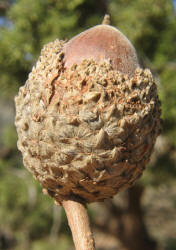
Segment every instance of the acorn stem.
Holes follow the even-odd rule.
[[[110,15],[108,14],[107,13],[104,17],[103,22],[102,20],[102,24],[106,25],[110,25],[111,24]]]
[[[63,200],[62,204],[65,210],[69,225],[71,229],[74,243],[75,245],[75,249],[78,250],[95,250],[95,244],[93,236],[90,225],[89,217],[87,211],[87,207],[83,204],[79,202],[71,200]]]

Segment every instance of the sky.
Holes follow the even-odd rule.
[[[173,0],[173,3],[176,10],[176,0]]]

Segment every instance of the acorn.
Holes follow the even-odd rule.
[[[130,76],[131,77],[134,73],[135,69],[139,66],[137,55],[135,49],[129,40],[118,30],[115,27],[108,25],[108,15],[106,15],[102,24],[89,29],[85,31],[73,38],[65,44],[64,49],[64,57],[65,67],[68,68],[75,64],[79,65],[82,61],[87,59],[91,60],[91,59],[99,63],[106,61],[110,63],[113,69],[121,72]]]
[[[22,152],[24,164],[27,168],[41,184],[45,193],[53,197],[57,203],[61,203],[65,200],[77,200],[87,203],[99,201],[112,197],[119,192],[133,185],[137,179],[141,176],[145,166],[149,161],[156,139],[160,132],[160,103],[157,93],[157,87],[149,69],[141,69],[136,52],[129,40],[118,30],[107,24],[107,16],[103,23],[85,31],[66,42],[58,40],[45,45],[37,62],[24,86],[20,88],[18,95],[15,99],[16,105],[16,126],[18,134],[18,148]]]

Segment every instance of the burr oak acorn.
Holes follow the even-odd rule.
[[[131,186],[141,175],[151,155],[155,141],[160,131],[160,104],[157,93],[157,88],[150,70],[140,68],[136,52],[129,40],[117,29],[107,24],[101,24],[89,29],[66,42],[58,40],[45,45],[37,62],[24,86],[20,88],[18,95],[15,99],[16,105],[16,126],[18,134],[18,148],[22,152],[24,164],[27,168],[41,184],[45,192],[54,198],[57,203],[62,203],[63,200],[77,200],[90,203],[112,197],[120,191]]]

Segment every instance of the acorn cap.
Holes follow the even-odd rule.
[[[156,139],[160,131],[160,103],[158,99],[156,85],[149,70],[137,68],[137,58],[133,48],[127,39],[117,31],[120,37],[120,43],[125,40],[126,48],[122,44],[113,49],[121,61],[114,59],[111,47],[108,53],[105,48],[112,44],[116,45],[118,40],[114,33],[114,29],[104,24],[88,30],[67,43],[57,40],[44,46],[36,66],[32,70],[26,83],[20,90],[15,100],[16,104],[16,124],[18,135],[18,148],[22,151],[24,164],[44,188],[44,192],[49,194],[59,203],[66,199],[80,200],[87,202],[102,201],[113,196],[120,191],[131,186],[141,175],[150,157]],[[82,40],[85,44],[85,37],[90,37],[90,43],[95,56],[89,58],[91,47],[85,51],[87,58],[84,59]],[[98,41],[102,33],[105,41],[107,31],[107,42],[100,40],[100,54],[99,51]],[[89,34],[100,34],[95,37]],[[129,59],[131,68],[127,66]],[[111,34],[114,39],[109,39]],[[119,65],[116,69],[115,64]],[[95,39],[95,48],[93,41]]]

